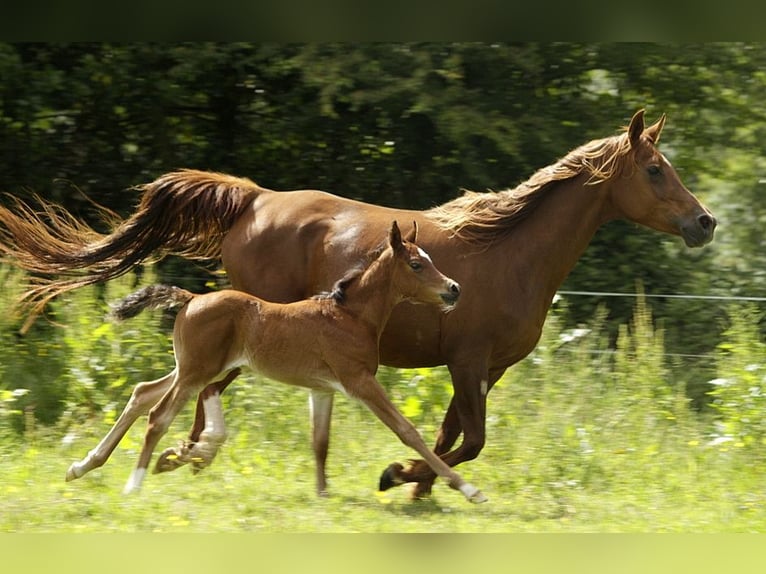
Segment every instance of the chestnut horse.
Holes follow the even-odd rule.
[[[15,212],[0,207],[0,249],[27,271],[48,276],[26,293],[39,310],[48,299],[66,290],[114,278],[153,256],[172,253],[189,257],[221,257],[233,287],[278,302],[296,301],[329,287],[351,262],[373,247],[391,219],[418,221],[421,245],[430,252],[437,265],[464,286],[460,307],[445,316],[432,308],[400,305],[393,312],[380,340],[381,363],[401,367],[448,366],[454,391],[433,448],[450,467],[477,457],[485,443],[486,395],[507,368],[525,357],[536,346],[553,296],[602,224],[620,217],[668,234],[678,235],[692,248],[712,241],[716,220],[683,184],[673,167],[657,147],[666,116],[646,127],[641,109],[622,133],[583,144],[511,190],[482,193],[469,192],[445,204],[423,212],[371,205],[313,190],[278,192],[262,188],[248,179],[190,170],[169,173],[142,187],[143,194],[136,212],[107,235],[96,233],[55,206],[45,203],[42,216],[18,201]],[[424,461],[414,461],[406,468],[396,467],[400,481],[416,482],[415,497],[429,494],[435,474]],[[196,437],[203,423],[199,417],[191,434]],[[462,432],[462,442],[451,450]]]
[[[411,423],[397,410],[374,377],[378,367],[378,342],[393,307],[404,299],[419,303],[440,303],[444,310],[452,309],[461,291],[458,284],[438,271],[427,254],[413,243],[417,228],[407,240],[403,240],[396,222],[392,223],[387,244],[366,268],[348,273],[330,294],[287,304],[272,303],[240,291],[226,290],[198,296],[178,287],[150,286],[128,296],[112,310],[117,319],[131,317],[148,307],[161,308],[183,305],[175,320],[173,339],[176,366],[166,377],[136,386],[126,408],[101,443],[80,462],[71,465],[66,475],[69,481],[104,463],[136,418],[151,408],[145,440],[137,464],[126,485],[126,494],[139,489],[156,445],[187,400],[221,377],[228,383],[246,366],[272,379],[310,389],[313,396],[322,396],[340,390],[362,402],[407,445],[424,457],[434,472],[447,479],[450,487],[460,491],[472,502],[482,502],[487,499],[430,450]],[[211,413],[200,441],[187,452],[189,461],[195,457],[194,447],[203,448],[208,439],[216,449],[224,437],[223,419]],[[323,456],[317,456],[317,489],[320,494],[327,492]],[[328,435],[314,435],[314,446],[328,443]],[[312,416],[323,420],[329,413],[313,410]],[[322,423],[314,424],[314,431],[321,433],[328,430]]]

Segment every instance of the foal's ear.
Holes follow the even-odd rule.
[[[402,236],[396,220],[395,219],[392,223],[389,236],[389,244],[395,251],[403,247]]]
[[[406,241],[413,243],[415,242],[417,238],[418,230],[417,222],[413,220],[413,227],[409,234],[405,238]]]
[[[661,117],[655,123],[650,126],[646,128],[645,133],[656,145],[659,141],[661,132],[664,126],[666,119],[666,115],[663,113]]]
[[[631,144],[631,147],[635,147],[639,144],[640,138],[644,131],[644,116],[645,110],[641,109],[636,112],[632,118],[628,128],[629,140]]]

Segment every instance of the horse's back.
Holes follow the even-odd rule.
[[[371,205],[316,190],[301,190],[267,193],[259,196],[232,227],[224,239],[222,247],[223,263],[233,287],[259,296],[269,301],[288,302],[304,299],[328,289],[352,267],[364,261],[366,254],[381,244],[393,220],[398,220],[405,230],[410,227],[412,220],[423,216],[420,212]]]

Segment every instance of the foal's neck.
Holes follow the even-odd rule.
[[[376,336],[379,337],[395,305],[405,298],[403,294],[394,288],[393,277],[393,259],[389,257],[382,257],[372,262],[368,268],[348,287],[346,298],[342,306],[375,331]]]

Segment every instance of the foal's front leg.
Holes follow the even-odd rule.
[[[373,376],[369,375],[349,386],[345,385],[349,394],[359,399],[385,424],[396,434],[403,443],[417,451],[423,458],[434,473],[445,478],[451,488],[458,490],[470,501],[476,503],[485,502],[487,499],[479,489],[463,480],[459,474],[429,449],[416,429],[396,408],[386,395],[382,387]]]
[[[450,366],[453,383],[454,393],[438,435],[435,451],[447,464],[453,467],[463,462],[476,458],[483,448],[485,441],[486,399],[489,391],[504,373],[505,369],[496,369],[488,371],[485,366],[470,365],[464,368]],[[416,483],[412,494],[413,498],[424,498],[430,494],[435,475],[427,462],[423,460],[413,461],[406,469],[397,463],[390,465],[384,472],[381,478],[381,488],[385,489],[407,482]],[[463,441],[456,449],[449,451],[463,431]]]

